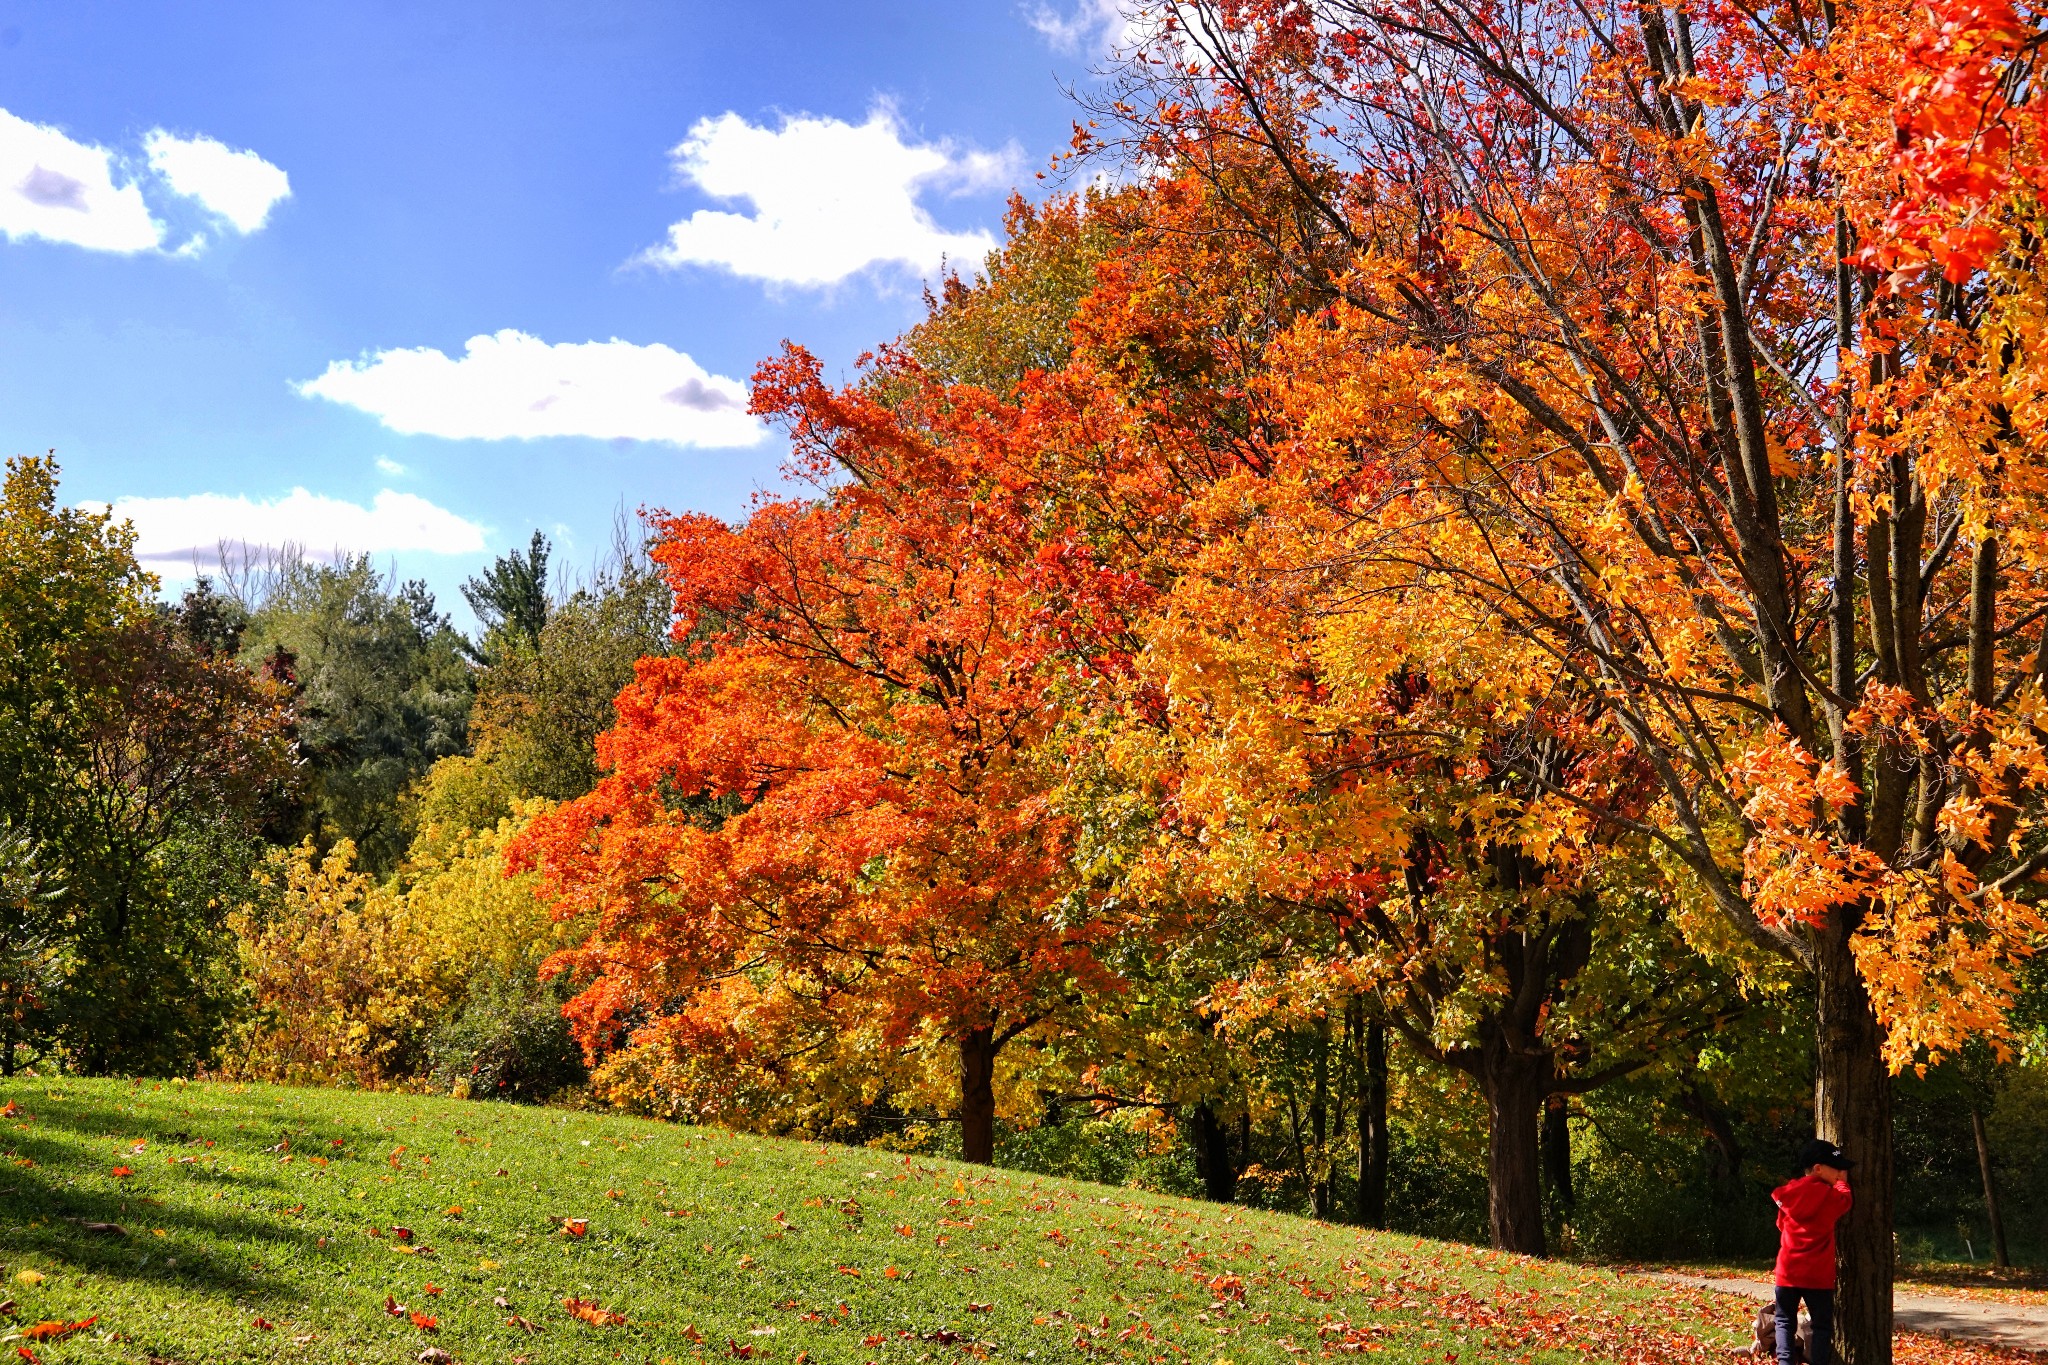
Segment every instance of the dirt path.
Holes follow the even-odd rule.
[[[1911,1292],[1894,1292],[1894,1321],[1898,1329],[1954,1339],[2035,1351],[2048,1351],[2048,1305],[2020,1305]],[[1774,1297],[1770,1283],[1748,1279],[1660,1273],[1651,1278],[1766,1301]]]

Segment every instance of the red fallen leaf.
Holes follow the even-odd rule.
[[[24,1330],[22,1336],[31,1341],[57,1341],[88,1329],[99,1320],[96,1316],[73,1322],[66,1322],[59,1320],[40,1322]]]
[[[0,1118],[13,1118],[22,1112],[18,1104],[12,1100],[0,1106]]]
[[[894,1229],[897,1235],[908,1238],[915,1236],[915,1228],[911,1225],[897,1225]]]
[[[394,1226],[391,1230],[393,1236],[401,1241],[410,1241],[414,1235],[413,1231],[408,1228]]]
[[[40,1358],[28,1347],[16,1347],[16,1354],[22,1360],[27,1362],[31,1365],[42,1365]]]
[[[410,1321],[414,1327],[424,1332],[434,1332],[438,1330],[438,1321],[436,1317],[419,1311],[411,1311],[408,1316]]]
[[[855,1277],[859,1277],[862,1273],[860,1269],[853,1267],[840,1264],[837,1268],[839,1274]]]
[[[393,1296],[387,1295],[384,1311],[390,1316],[399,1317],[405,1316],[408,1311],[404,1305],[397,1304]]]
[[[118,1165],[113,1167],[111,1173],[114,1178],[119,1179],[127,1178],[133,1175],[132,1169],[125,1165]]]
[[[902,1272],[892,1265],[885,1268],[884,1273],[885,1277],[893,1280],[901,1277]]]
[[[701,1344],[704,1339],[702,1334],[693,1323],[686,1326],[684,1330],[684,1335],[695,1344]]]
[[[966,1311],[973,1313],[986,1313],[994,1310],[995,1305],[991,1303],[980,1303],[970,1302],[966,1307]]]
[[[251,1325],[256,1329],[262,1331],[270,1331],[274,1330],[274,1324],[259,1316],[254,1318]]]
[[[756,1354],[755,1347],[738,1343],[729,1336],[727,1355],[734,1357],[744,1359],[752,1358]]]
[[[624,1198],[624,1191],[614,1189],[608,1189],[605,1193],[605,1197],[615,1200]]]
[[[588,1231],[588,1220],[581,1218],[564,1219],[563,1230],[566,1235],[579,1238],[584,1237]]]
[[[591,1325],[601,1327],[624,1324],[626,1320],[624,1315],[604,1309],[594,1302],[574,1297],[562,1299],[562,1307],[572,1316]]]
[[[507,1318],[507,1325],[511,1325],[531,1334],[538,1334],[543,1330],[540,1326],[516,1314]]]
[[[878,1333],[868,1335],[863,1339],[862,1346],[871,1348],[883,1345],[886,1341],[885,1335]]]
[[[429,1296],[439,1297],[444,1291],[442,1287],[429,1282],[422,1287],[422,1292]]]

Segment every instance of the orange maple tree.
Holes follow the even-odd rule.
[[[1111,927],[1070,892],[1066,825],[1047,798],[1057,773],[1036,751],[1056,713],[1042,666],[1046,650],[1018,571],[1020,536],[1006,479],[1012,424],[992,396],[928,381],[906,355],[883,355],[854,390],[825,386],[814,358],[794,348],[756,376],[755,407],[788,425],[798,473],[818,486],[812,501],[764,501],[740,527],[693,515],[657,517],[654,555],[675,591],[678,638],[696,643],[677,657],[643,660],[598,751],[609,772],[590,795],[537,820],[520,845],[560,911],[586,925],[589,937],[551,962],[586,985],[567,1009],[609,1092],[652,1105],[765,1124],[921,1091],[950,1054],[967,1159],[992,1159],[998,1055],[1081,996],[1115,987],[1094,951]]]

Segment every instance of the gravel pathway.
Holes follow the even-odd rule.
[[[1894,1322],[1899,1329],[1942,1337],[2034,1351],[2048,1351],[2048,1305],[2019,1305],[1910,1292],[1894,1292]],[[1767,1301],[1774,1297],[1769,1282],[1738,1278],[1693,1276],[1663,1272],[1652,1277],[1664,1281]]]

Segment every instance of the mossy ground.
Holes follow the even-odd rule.
[[[609,1115],[423,1097],[212,1084],[21,1079],[0,1083],[0,1200],[0,1297],[15,1300],[0,1360],[25,1348],[41,1361],[220,1361],[407,1362],[436,1347],[458,1362],[680,1361],[701,1358],[810,1362],[1193,1360],[1207,1365],[1355,1354],[1418,1365],[1705,1359],[1735,1339],[1740,1311],[1725,1301],[1594,1270],[1119,1189],[816,1143],[775,1140]],[[23,1336],[36,1323],[91,1318],[93,1326],[56,1342]],[[625,1322],[592,1327],[564,1311],[564,1298],[589,1300]]]

